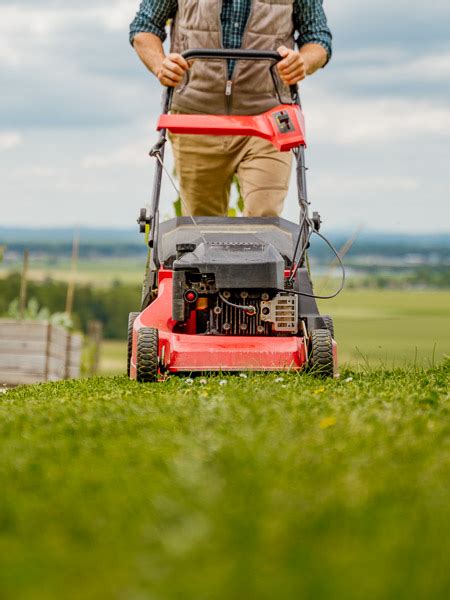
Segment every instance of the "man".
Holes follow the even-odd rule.
[[[163,85],[175,87],[173,110],[182,113],[231,114],[260,114],[283,102],[290,102],[289,88],[326,65],[331,56],[331,37],[321,0],[192,0],[143,0],[130,29],[130,40],[142,61]],[[184,203],[193,215],[223,216],[227,214],[231,184],[237,173],[245,205],[245,216],[278,216],[281,212],[289,184],[292,154],[278,152],[268,141],[252,137],[171,135],[175,164]],[[198,61],[188,64],[181,55],[184,50],[195,48],[223,48],[260,50],[277,50],[283,59],[278,65],[277,90],[274,85],[267,62]],[[163,47],[166,23],[173,18],[171,32],[171,52],[166,57]]]

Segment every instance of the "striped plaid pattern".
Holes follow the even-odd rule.
[[[299,47],[309,43],[318,43],[325,48],[330,59],[332,51],[332,37],[322,5],[322,0],[294,0],[294,24],[297,34],[297,42]],[[130,41],[132,42],[136,34],[140,32],[149,32],[155,34],[163,41],[167,38],[166,27],[167,21],[175,16],[178,6],[178,0],[142,0],[139,10],[130,27]],[[249,16],[251,7],[251,0],[223,0],[221,19],[223,31],[223,47],[235,49],[241,47],[242,39]],[[230,77],[234,65],[230,64]]]

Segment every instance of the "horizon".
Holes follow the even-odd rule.
[[[37,234],[41,237],[50,232],[58,237],[69,234],[72,236],[67,239],[67,243],[72,243],[72,238],[75,234],[79,234],[82,240],[83,235],[96,234],[115,235],[113,234],[135,236],[137,243],[141,242],[142,234],[139,233],[137,224],[126,226],[109,226],[85,225],[78,224],[74,225],[63,224],[59,225],[50,225],[41,227],[33,226],[13,225],[0,225],[0,245],[8,241],[8,235],[15,234],[25,235],[29,233]],[[392,238],[435,238],[440,241],[450,239],[450,230],[437,232],[419,231],[407,231],[397,232],[389,230],[373,229],[366,227],[359,229],[358,239],[383,237]],[[322,227],[320,231],[325,230],[330,234],[334,236],[350,236],[355,234],[356,229],[333,227]]]

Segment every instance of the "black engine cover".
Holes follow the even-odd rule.
[[[228,289],[233,288],[246,289],[259,288],[266,289],[270,288],[277,289],[283,288],[285,262],[279,251],[270,244],[266,244],[253,235],[246,235],[244,241],[240,235],[230,236],[230,241],[209,241],[200,243],[194,251],[185,253],[173,263],[173,271],[188,271],[214,275],[217,289]]]

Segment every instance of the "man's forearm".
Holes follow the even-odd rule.
[[[302,56],[304,60],[306,69],[306,75],[312,75],[316,71],[321,68],[326,64],[328,60],[328,56],[327,52],[324,47],[320,44],[316,43],[309,43],[304,45],[300,48],[299,52]]]
[[[158,36],[152,33],[142,32],[135,35],[133,42],[133,46],[139,57],[146,67],[156,76],[159,74],[165,57],[162,41]]]

